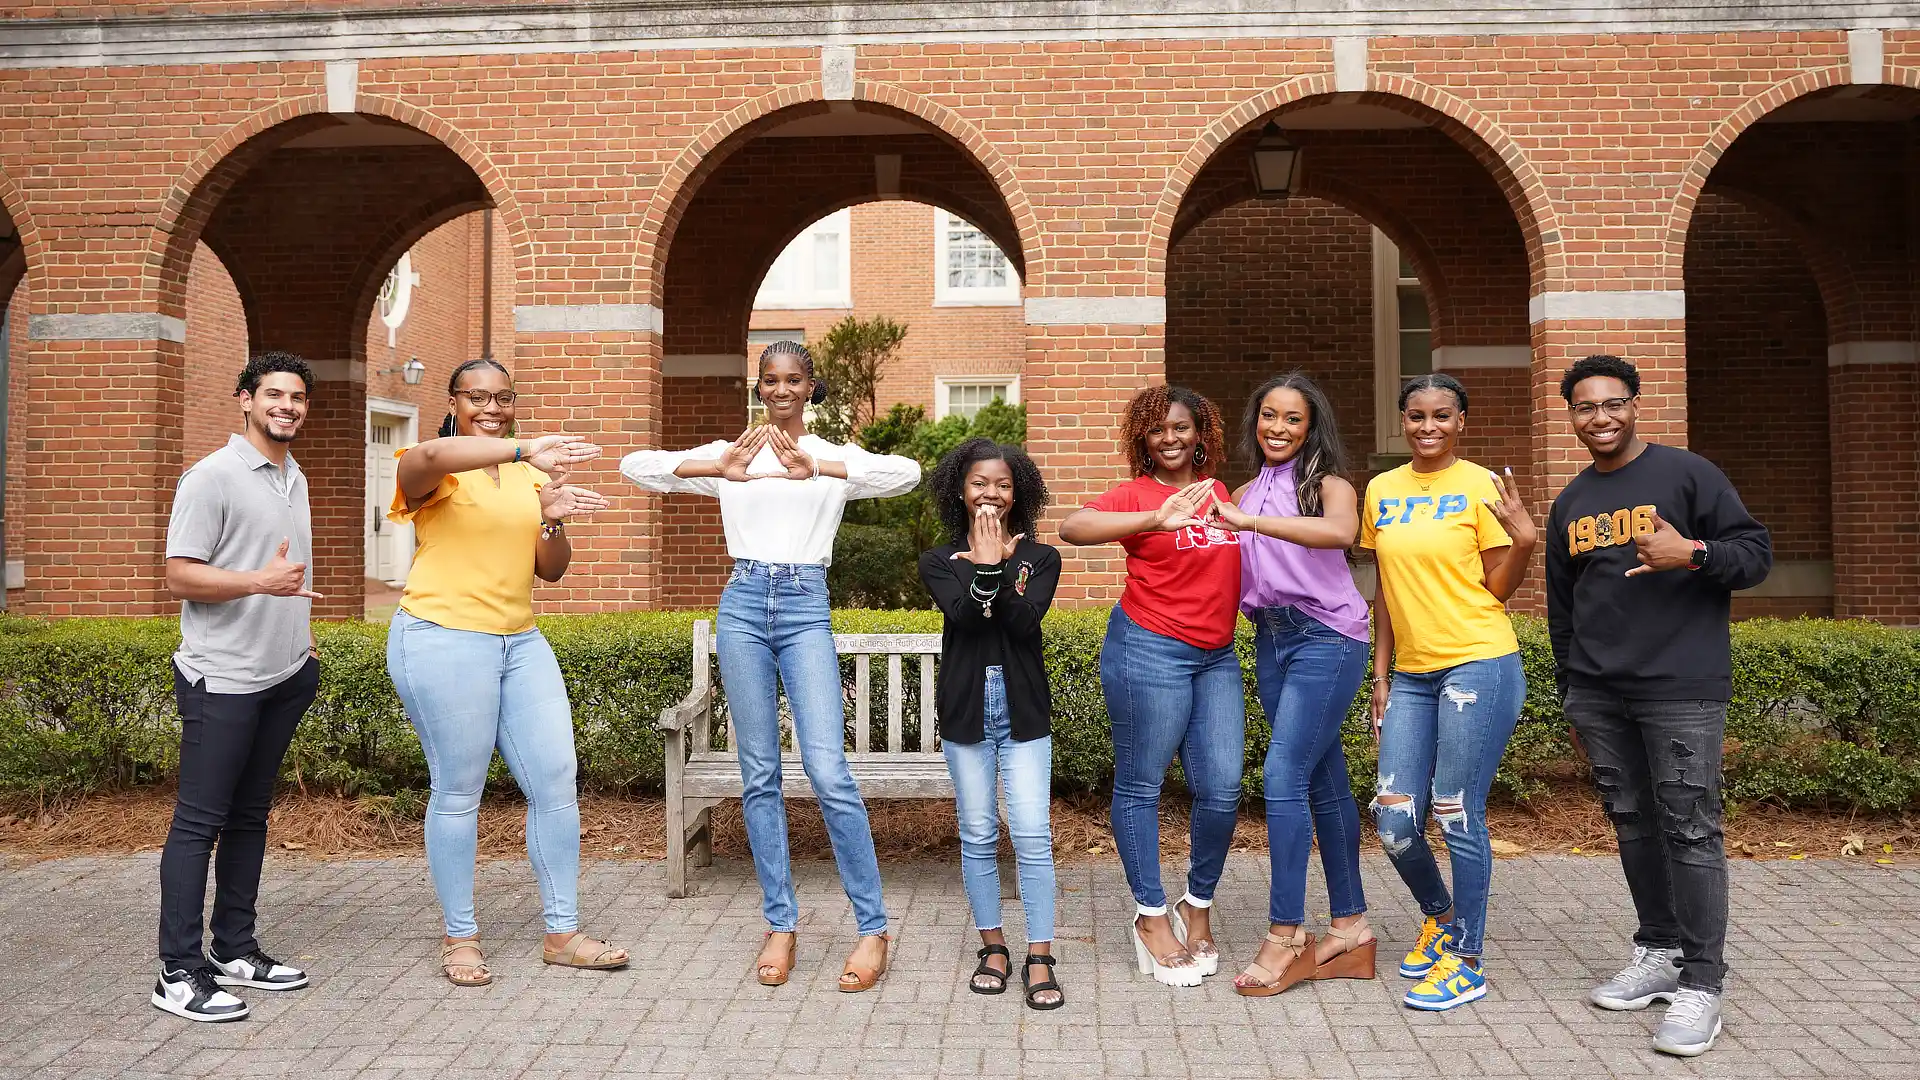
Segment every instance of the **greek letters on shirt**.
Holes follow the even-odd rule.
[[[1219,546],[1238,546],[1240,542],[1238,533],[1209,525],[1184,527],[1175,533],[1176,550],[1184,551]]]
[[[1396,524],[1406,524],[1419,520],[1441,521],[1468,513],[1471,507],[1465,494],[1451,493],[1437,496],[1420,495],[1403,498],[1383,497],[1377,500],[1374,529],[1384,529]]]
[[[1651,503],[1628,509],[1624,508],[1605,514],[1583,516],[1569,522],[1566,537],[1568,555],[1578,555],[1600,548],[1630,544],[1637,537],[1655,531],[1652,519],[1656,508]]]

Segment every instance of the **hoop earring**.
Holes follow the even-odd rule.
[[[1195,466],[1204,466],[1206,462],[1207,456],[1204,446],[1200,446],[1195,448],[1194,459]]]

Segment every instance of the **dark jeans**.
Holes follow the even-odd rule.
[[[258,948],[254,927],[269,812],[280,766],[301,718],[316,696],[319,683],[319,661],[311,659],[298,673],[272,688],[248,694],[215,694],[175,669],[176,698],[183,721],[176,809],[160,862],[159,954],[166,969],[202,966],[201,929],[209,862],[213,863],[216,886],[211,924],[214,952],[225,958],[239,957]]]
[[[1727,702],[1696,700],[1657,701],[1624,699],[1602,691],[1576,686],[1568,689],[1563,710],[1577,730],[1592,767],[1596,787],[1616,831],[1623,869],[1641,923],[1634,940],[1639,946],[1680,950],[1681,987],[1720,993],[1725,975],[1723,956],[1728,910],[1728,877],[1722,830],[1721,769]]]

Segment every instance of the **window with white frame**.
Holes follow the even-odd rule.
[[[1431,323],[1424,288],[1407,257],[1377,228],[1373,232],[1374,262],[1374,313],[1376,376],[1377,452],[1384,454],[1408,454],[1397,404],[1399,389],[1409,378],[1432,372]]]
[[[378,315],[387,329],[388,345],[395,346],[397,330],[405,321],[409,312],[413,289],[420,284],[420,274],[413,269],[410,251],[403,254],[384,280],[378,295]]]
[[[755,309],[797,309],[848,308],[852,306],[850,280],[850,210],[843,209],[814,222],[795,237],[775,260],[762,281],[754,303]]]
[[[806,344],[806,333],[804,328],[789,329],[758,329],[749,331],[745,377],[747,392],[747,407],[749,423],[756,424],[766,422],[766,411],[753,392],[757,381],[759,357],[766,347],[778,341],[790,341]]]
[[[1020,303],[1020,280],[1010,261],[994,241],[971,223],[942,209],[934,208],[935,247],[935,304],[1013,305]]]
[[[1019,405],[1019,377],[1014,375],[996,376],[964,376],[942,377],[936,380],[936,419],[957,415],[971,420],[983,408],[997,399],[1011,405]]]

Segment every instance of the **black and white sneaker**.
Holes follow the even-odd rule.
[[[178,969],[166,970],[156,983],[150,999],[154,1006],[172,1014],[195,1022],[225,1022],[242,1020],[248,1016],[248,1006],[237,997],[222,990],[215,980],[215,969],[209,965],[185,970]]]
[[[222,960],[210,950],[206,956],[215,969],[215,981],[222,986],[238,986],[277,991],[299,989],[308,985],[308,976],[303,970],[276,961],[258,948],[246,955],[232,961]]]

